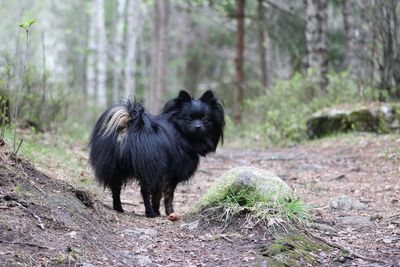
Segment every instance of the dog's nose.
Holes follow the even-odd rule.
[[[197,124],[199,125],[195,125],[195,129],[197,130],[201,129],[201,125]]]

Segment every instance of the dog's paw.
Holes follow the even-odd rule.
[[[145,216],[149,218],[154,218],[158,216],[155,212],[150,212],[152,213],[145,213]]]
[[[168,216],[168,220],[172,221],[176,221],[181,219],[181,215],[174,213],[170,213]]]
[[[114,208],[114,210],[120,213],[124,213],[124,210],[121,208]]]

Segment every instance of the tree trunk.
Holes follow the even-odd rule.
[[[235,61],[236,78],[235,80],[234,103],[234,115],[233,120],[235,124],[240,123],[242,118],[243,98],[244,93],[243,92],[243,87],[244,75],[243,71],[244,53],[244,49],[245,41],[244,43],[245,29],[244,27],[245,17],[244,11],[245,7],[245,0],[236,0],[237,12],[236,16],[237,16],[236,54]]]
[[[265,12],[263,4],[264,0],[258,0],[258,19],[259,21],[258,25],[259,39],[260,61],[261,78],[262,84],[265,88],[267,88],[269,84],[268,77],[267,56],[267,51],[266,49],[267,45],[265,35],[264,25],[263,21],[264,21]]]
[[[123,42],[124,32],[125,18],[126,0],[118,0],[117,7],[117,15],[115,28],[114,45],[113,53],[114,57],[113,80],[113,102],[117,102],[120,95],[120,78],[122,73],[121,71],[123,67],[122,52],[123,54]]]
[[[400,47],[399,24],[397,11],[398,7],[398,3],[397,0],[389,0],[385,1],[377,1],[375,8],[377,12],[375,15],[375,20],[378,25],[379,37],[382,49],[382,57],[379,68],[380,68],[380,88],[390,92],[393,87],[394,89],[394,95],[400,98]],[[384,100],[384,95],[381,95],[381,100]]]
[[[363,68],[361,56],[362,50],[363,49],[360,45],[360,30],[359,19],[357,15],[356,8],[357,3],[353,0],[343,0],[342,5],[342,9],[344,26],[346,38],[346,45],[345,64],[349,69],[352,79],[358,81],[362,80],[362,73],[361,69]]]
[[[90,6],[89,24],[88,45],[88,49],[89,51],[87,56],[86,71],[86,85],[87,99],[89,107],[93,106],[95,102],[96,84],[96,64],[97,52],[96,29],[96,17],[97,15],[94,8],[94,0],[93,1]]]
[[[169,0],[162,1],[154,1],[154,21],[152,33],[152,45],[153,45],[151,58],[152,58],[151,64],[152,66],[151,85],[148,97],[148,108],[151,112],[155,113],[160,111],[165,101],[166,87],[165,79],[166,69],[166,63],[168,56],[168,44],[169,22],[170,4]]]
[[[327,14],[328,0],[307,0],[306,13],[306,31],[307,53],[307,59],[308,67],[313,70],[314,79],[324,92],[328,83],[327,76],[328,69],[327,50],[327,22],[328,16]]]
[[[126,67],[124,72],[125,76],[124,92],[124,96],[127,97],[131,95],[134,96],[135,94],[135,82],[136,60],[136,54],[137,40],[139,32],[141,27],[140,24],[141,0],[128,0],[128,5],[127,26],[128,30],[127,39],[126,64]]]
[[[106,46],[105,18],[104,9],[104,0],[96,0],[96,11],[97,13],[96,18],[97,46],[98,50],[97,57],[97,104],[100,109],[104,109],[107,105],[106,84],[106,65],[107,61]]]

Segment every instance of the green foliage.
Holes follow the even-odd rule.
[[[234,127],[228,120],[227,127],[227,137],[233,141],[244,138],[250,140],[253,145],[257,141],[267,146],[286,145],[292,145],[307,139],[306,124],[307,119],[315,112],[320,109],[344,103],[356,103],[361,101],[377,99],[379,91],[371,88],[366,88],[362,91],[357,88],[356,84],[349,79],[347,73],[329,73],[329,84],[326,93],[322,93],[312,78],[311,72],[309,75],[295,74],[291,79],[287,80],[278,81],[275,86],[263,94],[253,98],[247,99],[245,103],[244,124]]]
[[[42,77],[42,75],[34,67],[30,67],[26,72],[24,78],[24,92],[19,107],[19,119],[26,122],[32,126],[37,127],[41,130],[50,130],[52,126],[65,120],[67,114],[65,112],[68,105],[68,97],[61,86],[57,84],[48,82],[49,76]]]
[[[27,65],[26,69],[22,72],[23,76],[22,79],[17,68],[17,59],[11,57],[9,53],[4,52],[2,56],[3,62],[0,62],[0,124],[2,120],[5,107],[6,109],[5,119],[10,122],[11,110],[15,113],[16,105],[18,105],[17,119],[18,124],[35,127],[38,130],[50,130],[57,126],[66,119],[66,111],[69,105],[69,98],[64,87],[59,83],[51,81],[51,73],[43,73],[34,65]],[[20,90],[16,90],[19,86]]]

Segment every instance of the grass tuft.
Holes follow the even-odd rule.
[[[273,173],[254,168],[243,167],[239,167],[229,171],[220,178],[206,193],[192,211],[189,216],[198,215],[224,222],[224,224],[229,224],[235,218],[245,215],[247,219],[254,222],[257,221],[268,225],[291,224],[304,221],[309,218],[309,208],[301,199],[296,196],[288,186]],[[248,175],[250,172],[253,176],[251,182],[247,184],[243,184],[238,177],[243,174]],[[262,174],[269,177],[265,180],[257,176]]]

